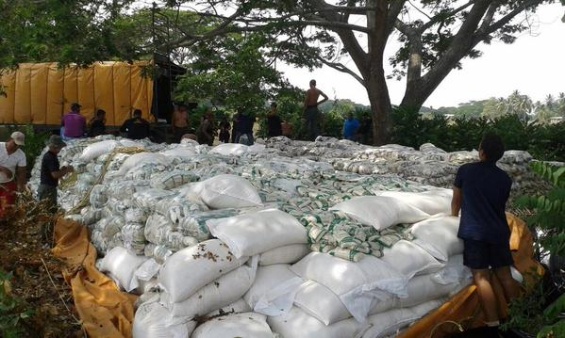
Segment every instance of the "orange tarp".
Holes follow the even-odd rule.
[[[89,240],[87,228],[75,222],[65,220],[60,216],[55,227],[55,235],[56,245],[53,250],[53,254],[65,262],[67,267],[63,274],[67,283],[71,286],[75,305],[85,329],[90,337],[131,337],[134,314],[133,304],[138,297],[118,290],[116,283],[95,268],[95,263],[97,255],[96,250]]]
[[[88,67],[80,67],[75,65],[59,68],[57,63],[22,63],[15,70],[7,69],[0,70],[0,86],[6,95],[0,95],[0,124],[35,124],[60,125],[62,116],[69,111],[72,103],[77,102],[82,105],[81,113],[89,120],[93,117],[97,109],[102,109],[106,111],[107,126],[120,126],[126,119],[130,118],[133,109],[141,109],[144,118],[149,119],[153,97],[153,80],[149,77],[142,75],[149,73],[143,70],[150,66],[150,61],[140,61],[132,64],[121,62],[97,62]]]
[[[66,280],[72,288],[75,305],[90,337],[131,337],[134,314],[134,303],[137,297],[120,291],[112,280],[95,268],[96,250],[90,242],[87,228],[75,222],[65,220],[61,217],[57,222],[55,229],[56,246],[53,250],[54,255],[65,261],[67,265],[64,275]],[[401,338],[441,338],[455,331],[458,325],[468,328],[482,326],[482,316],[475,287],[472,285],[465,288],[438,308],[397,336]],[[533,238],[525,223],[515,216],[508,214],[509,225],[512,231],[511,242],[516,268],[528,279],[528,272],[542,273],[542,267],[533,258]],[[503,312],[507,313],[507,306],[501,297],[500,304]],[[496,285],[498,296],[502,294],[500,285]]]

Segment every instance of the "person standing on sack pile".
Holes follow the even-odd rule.
[[[120,128],[120,133],[125,133],[127,138],[135,140],[142,139],[150,137],[150,123],[146,120],[142,118],[142,111],[139,109],[134,109],[133,113],[133,117],[125,121]]]
[[[266,120],[267,128],[267,137],[272,137],[281,136],[282,134],[282,122],[280,117],[278,114],[278,110],[276,101],[271,103],[271,108],[267,115],[267,122]]]
[[[11,134],[9,141],[4,142],[0,142],[0,217],[6,208],[15,204],[16,196],[16,192],[22,192],[25,190],[27,166],[26,156],[20,147],[25,146],[25,136],[21,131],[16,131]]]
[[[234,121],[233,122],[235,131],[234,129],[235,136],[234,143],[239,143],[244,144],[250,146],[254,144],[253,128],[255,120],[255,118],[252,113],[244,113],[244,108],[240,107],[234,117]]]
[[[81,105],[77,103],[73,103],[71,106],[71,111],[64,116],[62,120],[62,130],[61,135],[64,140],[67,140],[79,138],[83,138],[87,133],[87,127],[86,118],[80,113]]]
[[[230,130],[231,126],[227,118],[227,117],[224,116],[220,122],[219,125],[220,130],[219,135],[219,141],[223,143],[229,143],[230,141]]]
[[[316,80],[311,80],[309,84],[310,88],[306,92],[304,104],[304,116],[306,123],[307,140],[314,141],[316,137],[320,135],[320,116],[321,114],[318,108],[318,105],[328,100],[328,96],[320,90],[316,88]],[[320,95],[324,98],[318,102]]]
[[[183,135],[190,133],[190,124],[188,112],[188,106],[179,103],[173,113],[172,120],[171,126],[172,124],[173,142],[176,143],[180,143]]]
[[[205,144],[212,147],[216,134],[216,126],[213,112],[209,110],[205,113],[203,117],[200,125],[197,131],[197,140],[199,144]]]
[[[479,300],[485,316],[486,328],[481,328],[485,333],[485,337],[499,337],[498,330],[501,319],[498,314],[497,299],[493,289],[492,278],[497,278],[502,286],[507,303],[519,296],[521,290],[519,284],[512,278],[511,267],[514,263],[509,244],[510,236],[510,231],[505,213],[506,204],[511,190],[512,181],[508,174],[496,166],[496,162],[504,155],[504,145],[500,137],[494,134],[486,133],[479,146],[479,162],[464,164],[458,170],[455,178],[451,206],[452,216],[458,216],[461,211],[458,235],[464,242],[464,265],[471,269]]]
[[[52,134],[47,144],[49,150],[44,155],[41,162],[40,179],[40,184],[38,188],[38,200],[41,201],[46,200],[51,211],[54,212],[57,210],[57,189],[59,180],[67,174],[74,171],[73,166],[65,166],[61,167],[58,159],[58,155],[61,149],[67,145],[60,136]]]

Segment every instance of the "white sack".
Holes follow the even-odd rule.
[[[308,244],[291,244],[278,247],[264,252],[260,254],[259,259],[259,265],[263,265],[263,266],[275,264],[292,264],[298,261],[304,257],[311,252]]]
[[[210,154],[218,154],[228,156],[240,156],[248,152],[249,147],[247,145],[232,143],[224,143],[216,146],[209,151]]]
[[[330,325],[334,323],[351,317],[350,313],[338,296],[325,286],[312,280],[308,280],[300,286],[294,301],[294,305],[298,307],[308,314],[314,317],[326,325]]]
[[[204,323],[197,327],[191,336],[191,338],[209,338],[238,337],[261,338],[276,338],[266,321],[266,317],[263,315],[251,312],[248,313],[232,314],[215,318]]]
[[[109,272],[116,278],[118,286],[122,289],[129,292],[138,286],[136,285],[132,288],[130,287],[133,276],[138,267],[148,260],[148,258],[144,256],[138,256],[130,252],[126,249],[122,247],[114,247],[102,258],[99,268],[101,272]]]
[[[256,206],[262,204],[261,198],[253,185],[244,178],[236,175],[226,174],[221,174],[201,182],[202,188],[200,196],[203,202],[209,207],[214,209],[231,208],[238,208]]]
[[[248,292],[244,296],[243,298],[251,308],[256,312],[272,316],[286,313],[292,306],[295,294],[299,287],[304,281],[290,270],[290,266],[286,264],[274,264],[276,265],[262,266],[258,268],[256,278]]]
[[[442,190],[452,191],[448,189],[437,190],[432,190],[425,192],[415,192],[393,191],[376,191],[375,194],[379,196],[384,196],[396,198],[430,215],[441,213],[451,213],[451,194],[447,194]]]
[[[216,280],[206,285],[188,298],[182,301],[171,304],[171,311],[174,316],[179,317],[192,318],[205,315],[212,311],[217,310],[234,302],[242,297],[250,288],[254,278],[254,272],[252,268],[244,265],[220,277]]]
[[[220,239],[226,243],[236,257],[249,256],[257,254],[285,245],[302,243],[306,244],[308,239],[306,228],[294,217],[284,212],[277,209],[269,209],[267,210],[244,214],[227,218],[206,221],[212,235]]]
[[[162,154],[156,153],[146,152],[137,153],[132,155],[125,160],[122,164],[118,172],[118,176],[124,176],[131,169],[137,166],[141,165],[145,163],[156,163],[166,165],[171,163],[172,159]]]
[[[161,285],[169,295],[171,302],[178,302],[188,298],[205,285],[217,279],[222,275],[232,271],[246,262],[249,257],[236,258],[230,251],[227,245],[218,239],[211,239],[181,250],[168,257],[163,266],[158,278]]]
[[[359,313],[356,309],[360,306],[366,310],[370,307],[372,298],[385,299],[392,294],[402,297],[406,297],[407,278],[388,263],[373,256],[367,256],[358,262],[353,262],[334,257],[326,253],[313,252],[295,264],[291,268],[295,273],[304,279],[309,279],[317,282],[325,286],[338,296],[350,313]],[[360,317],[356,319],[363,322],[364,318]]]
[[[377,314],[369,317],[368,322],[371,326],[362,336],[362,338],[380,338],[395,334],[401,329],[420,319],[429,312],[435,309],[444,303],[445,299],[436,299],[411,308],[400,308]]]
[[[415,237],[414,243],[420,246],[436,258],[443,261],[447,261],[449,257],[455,255],[463,253],[463,241],[457,237],[459,226],[459,217],[441,215],[424,220],[413,224],[410,231]]]
[[[170,313],[164,306],[157,302],[146,302],[139,307],[135,313],[132,330],[132,338],[186,338],[190,336],[196,326],[196,322],[179,319],[178,321],[174,322],[169,321]]]
[[[405,223],[412,223],[420,221],[429,217],[430,215],[402,201],[391,197],[381,196],[360,196],[337,204],[330,208],[330,210],[338,210],[344,212],[353,219],[360,222],[365,225],[373,226],[376,230],[381,230],[396,224]]]
[[[438,271],[445,266],[426,251],[417,245],[407,240],[400,240],[394,244],[391,248],[387,248],[383,249],[383,255],[382,260],[389,263],[398,271],[405,275],[407,279],[409,279],[416,275],[430,273]]]
[[[233,313],[233,314],[238,313],[252,312],[251,308],[243,298],[241,298],[228,305],[216,310],[211,312],[206,315],[208,317],[213,317],[221,315]]]
[[[82,161],[89,162],[94,160],[98,158],[99,156],[111,153],[115,149],[118,144],[117,140],[103,140],[105,141],[96,142],[89,145],[83,150],[79,158]]]
[[[459,254],[450,256],[444,268],[434,274],[433,273],[433,278],[437,283],[444,284],[448,284],[456,282],[460,282],[464,284],[472,279],[472,275],[471,270],[467,267],[463,265],[463,254]]]
[[[340,321],[327,326],[315,318],[309,315],[297,307],[292,307],[287,316],[282,316],[268,317],[267,320],[274,333],[279,333],[282,337],[289,338],[345,338],[356,337],[367,329],[367,325],[356,321],[352,318]]]

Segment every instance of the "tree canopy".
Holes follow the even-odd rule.
[[[165,50],[172,54],[179,51],[201,50],[206,45],[219,56],[225,49],[215,43],[219,40],[230,42],[223,37],[238,33],[244,35],[261,34],[264,44],[257,48],[262,60],[268,64],[281,61],[301,67],[312,68],[325,65],[352,76],[366,88],[373,116],[375,142],[380,145],[386,142],[390,133],[392,108],[386,80],[390,78],[406,80],[406,89],[400,107],[418,109],[452,70],[460,68],[462,59],[480,57],[479,44],[499,40],[506,43],[513,43],[519,34],[528,28],[532,14],[541,4],[556,2],[549,0],[469,0],[465,1],[445,0],[430,1],[382,0],[319,0],[287,1],[283,0],[201,1],[167,0],[154,4],[144,1],[122,0],[69,1],[49,0],[0,0],[0,34],[2,38],[0,62],[4,65],[41,60],[87,63],[97,60],[115,58],[132,59],[151,51]],[[397,39],[401,46],[390,60],[385,60],[384,49],[392,39]],[[392,74],[386,74],[384,67],[387,61],[395,68]],[[135,15],[145,11],[145,20],[132,21]],[[151,20],[151,30],[147,33],[149,16]],[[251,56],[250,48],[240,48]],[[353,60],[349,66],[344,60]],[[252,70],[239,68],[245,72]]]

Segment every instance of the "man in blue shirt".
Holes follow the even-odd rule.
[[[355,117],[354,119],[353,113],[348,113],[343,126],[343,138],[348,140],[357,141],[358,139],[358,133],[360,126],[360,122]]]
[[[509,245],[510,232],[505,213],[506,204],[509,196],[512,183],[511,179],[504,171],[497,167],[496,162],[504,155],[504,146],[500,137],[494,134],[485,134],[479,146],[479,162],[464,164],[458,169],[453,188],[453,197],[451,207],[453,216],[458,216],[461,210],[460,222],[458,237],[464,241],[464,265],[471,269],[481,305],[485,316],[485,323],[487,327],[487,337],[498,337],[498,327],[500,323],[497,306],[497,302],[491,279],[491,271],[502,285],[507,303],[520,294],[520,286],[512,277],[510,267],[514,264]]]

